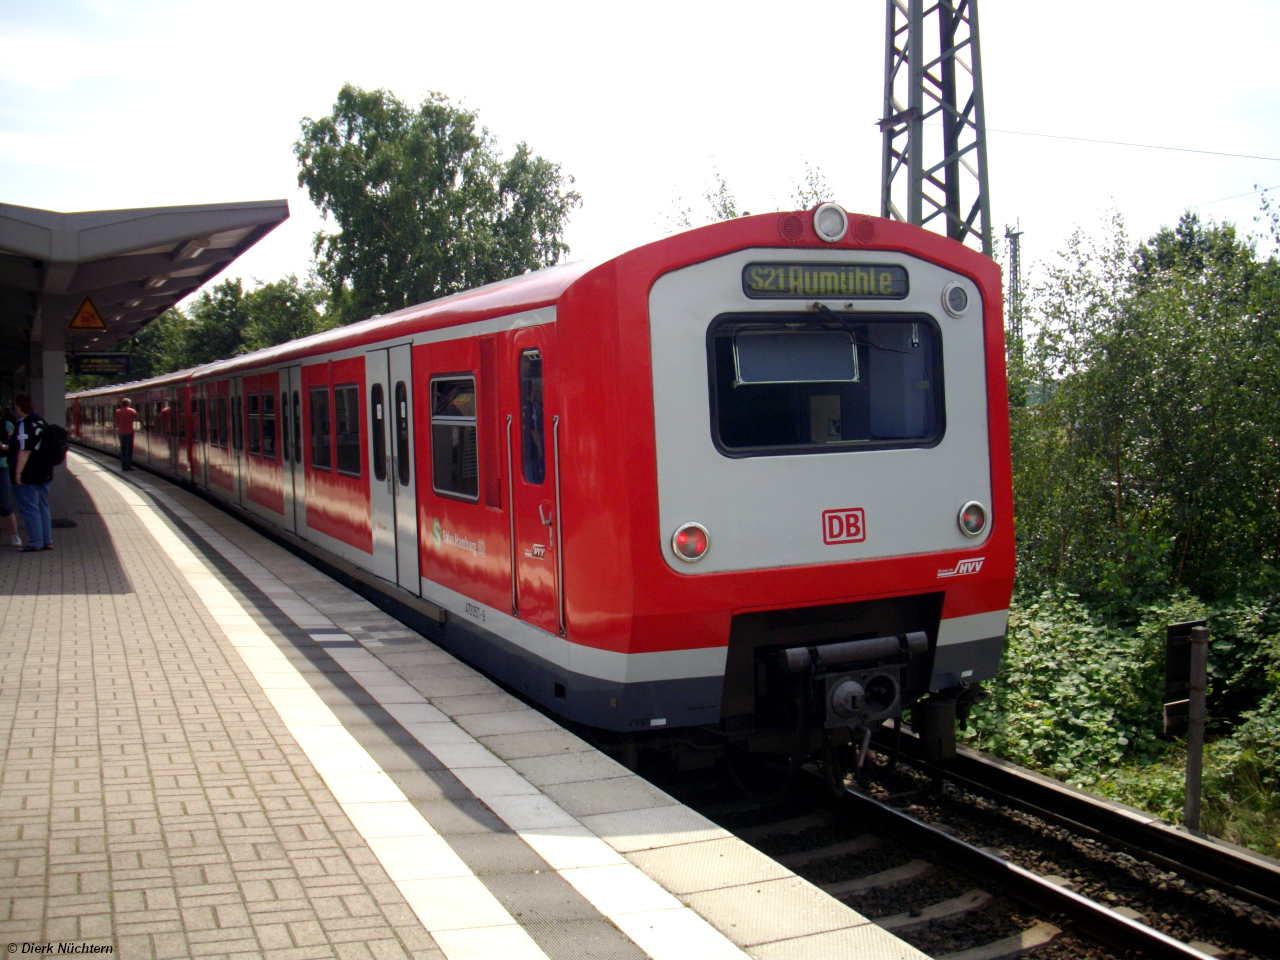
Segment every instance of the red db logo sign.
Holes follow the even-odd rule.
[[[859,542],[866,540],[864,512],[862,508],[846,508],[842,509],[824,511],[822,515],[823,527],[823,539],[825,544],[833,544]]]

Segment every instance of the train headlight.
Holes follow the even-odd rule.
[[[967,291],[959,283],[949,283],[944,288],[942,296],[943,305],[948,314],[957,318],[961,317],[968,311],[970,299]]]
[[[679,527],[674,534],[672,540],[672,548],[677,557],[687,562],[696,562],[705,556],[709,548],[710,540],[708,531],[699,523],[686,523]]]
[[[848,231],[848,219],[844,210],[837,204],[828,202],[818,206],[814,214],[814,229],[818,236],[825,241],[833,243],[842,239]]]
[[[988,519],[985,507],[977,501],[968,501],[961,509],[958,516],[958,523],[961,530],[967,537],[978,537],[987,529]]]

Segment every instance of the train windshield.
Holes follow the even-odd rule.
[[[801,313],[720,317],[710,328],[709,348],[713,389],[712,432],[721,451],[736,456],[932,445],[942,436],[941,344],[935,322],[927,316],[874,316]]]

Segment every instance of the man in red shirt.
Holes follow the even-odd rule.
[[[118,435],[121,464],[122,471],[131,470],[135,424],[139,416],[137,411],[131,405],[130,398],[124,396],[114,414],[115,425]]]

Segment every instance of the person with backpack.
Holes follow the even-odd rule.
[[[20,393],[14,397],[14,406],[20,419],[17,425],[15,446],[17,451],[14,469],[14,499],[27,531],[27,544],[19,549],[21,553],[53,549],[48,495],[54,467],[65,459],[67,436],[65,428],[47,423],[35,412],[30,394]]]
[[[17,424],[15,416],[6,409],[0,412],[0,526],[7,530],[11,545],[15,547],[22,547],[22,541],[18,535],[16,518],[13,511],[12,482],[10,463],[14,456],[12,448],[15,441]]]

